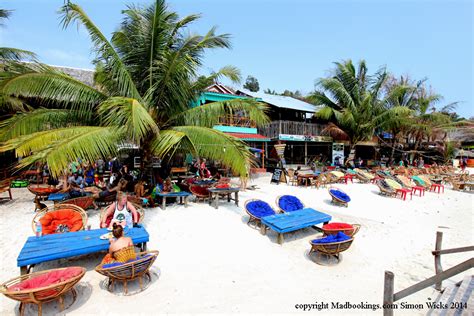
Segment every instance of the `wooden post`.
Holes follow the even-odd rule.
[[[390,305],[394,303],[393,297],[394,289],[394,275],[393,273],[389,271],[385,271],[384,286],[384,291],[383,304],[384,306],[383,311],[383,315],[386,316],[393,316],[393,310]]]
[[[262,142],[262,151],[261,155],[262,159],[262,168],[265,168],[264,161],[265,150],[264,148],[265,142]]]
[[[441,273],[443,270],[441,264],[441,256],[440,254],[436,254],[434,255],[435,273],[437,274]],[[436,235],[435,251],[437,251],[441,250],[442,244],[443,233],[441,232],[437,232]],[[439,291],[441,291],[442,285],[442,281],[439,282],[435,284],[435,289]]]
[[[304,161],[305,163],[305,167],[307,164],[307,141],[305,141],[304,145],[305,153]]]

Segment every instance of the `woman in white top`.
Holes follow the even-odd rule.
[[[127,201],[127,196],[125,192],[119,191],[117,194],[117,200],[108,207],[100,225],[101,229],[106,227],[106,220],[113,212],[113,218],[109,226],[112,227],[113,223],[116,223],[124,228],[126,227],[131,228],[133,227],[133,224],[138,222],[138,214],[135,208],[131,203]]]

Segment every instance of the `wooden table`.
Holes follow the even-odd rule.
[[[283,235],[285,233],[294,231],[313,226],[322,223],[327,224],[332,218],[330,215],[317,211],[311,208],[306,208],[295,211],[262,217],[261,222],[261,232],[264,236],[266,233],[266,227],[270,228],[278,233],[278,243],[282,244],[284,240]]]
[[[183,199],[184,201],[184,206],[187,207],[188,205],[188,197],[192,195],[191,193],[182,191],[182,192],[158,193],[156,193],[156,195],[162,198],[162,205],[161,207],[164,211],[166,208],[166,201],[167,197],[175,197],[180,199],[180,204],[183,204]]]
[[[101,229],[89,230],[75,232],[71,232],[60,234],[53,234],[40,237],[29,237],[23,247],[17,259],[17,265],[20,269],[22,275],[28,273],[32,267],[38,263],[89,254],[102,251],[108,251],[110,243],[106,238],[105,240],[98,238],[109,231],[105,228]],[[139,226],[125,231],[127,237],[131,237],[135,245],[139,245],[142,251],[146,251],[146,244],[149,240],[149,234],[143,226]]]
[[[219,197],[222,196],[227,196],[227,200],[229,203],[232,199],[230,194],[234,193],[234,200],[236,205],[238,206],[238,194],[240,190],[240,188],[208,188],[210,200],[209,198],[209,202],[210,206],[214,200],[214,206],[217,210],[218,209],[218,205]]]
[[[298,183],[303,183],[304,180],[306,187],[309,185],[311,185],[311,180],[314,179],[315,179],[319,176],[312,174],[299,174],[298,176],[297,174],[297,179]]]

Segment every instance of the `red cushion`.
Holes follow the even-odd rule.
[[[343,229],[351,229],[354,227],[351,225],[346,223],[342,223],[334,222],[333,223],[325,224],[322,228],[326,230]]]
[[[78,267],[72,267],[62,270],[54,270],[34,277],[23,281],[13,286],[9,287],[9,290],[16,291],[35,289],[49,286],[49,285],[62,282],[77,276],[81,274],[82,269]]]
[[[46,213],[40,220],[42,227],[42,231],[43,235],[54,234],[59,224],[67,225],[70,232],[78,231],[83,228],[83,223],[81,214],[74,210],[70,209],[62,209],[55,211]]]

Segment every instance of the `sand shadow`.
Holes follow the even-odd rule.
[[[310,250],[306,250],[304,254],[306,260],[310,261],[318,265],[331,267],[332,266],[336,266],[342,261],[343,257],[343,256],[340,252],[339,256],[339,259],[334,256],[330,255],[326,255],[318,252],[314,252],[310,253]]]
[[[149,271],[149,276],[145,275],[142,278],[142,286],[140,289],[140,284],[138,279],[127,282],[127,289],[129,293],[125,294],[124,287],[124,283],[120,281],[116,281],[113,287],[109,289],[109,278],[105,278],[99,282],[99,286],[101,290],[108,291],[111,295],[118,296],[131,296],[136,295],[144,291],[148,288],[153,284],[158,281],[161,275],[161,270],[157,267],[151,267]]]
[[[64,301],[64,309],[62,312],[60,309],[59,300],[55,300],[42,304],[42,311],[43,315],[64,315],[72,311],[76,310],[87,303],[91,296],[93,290],[91,285],[87,282],[80,282],[74,286],[77,295],[75,301],[71,290],[67,292],[67,293],[63,295]],[[24,315],[38,315],[38,306],[35,304],[26,304],[25,306]],[[18,303],[15,307],[15,315],[20,315],[19,306],[21,305]]]

